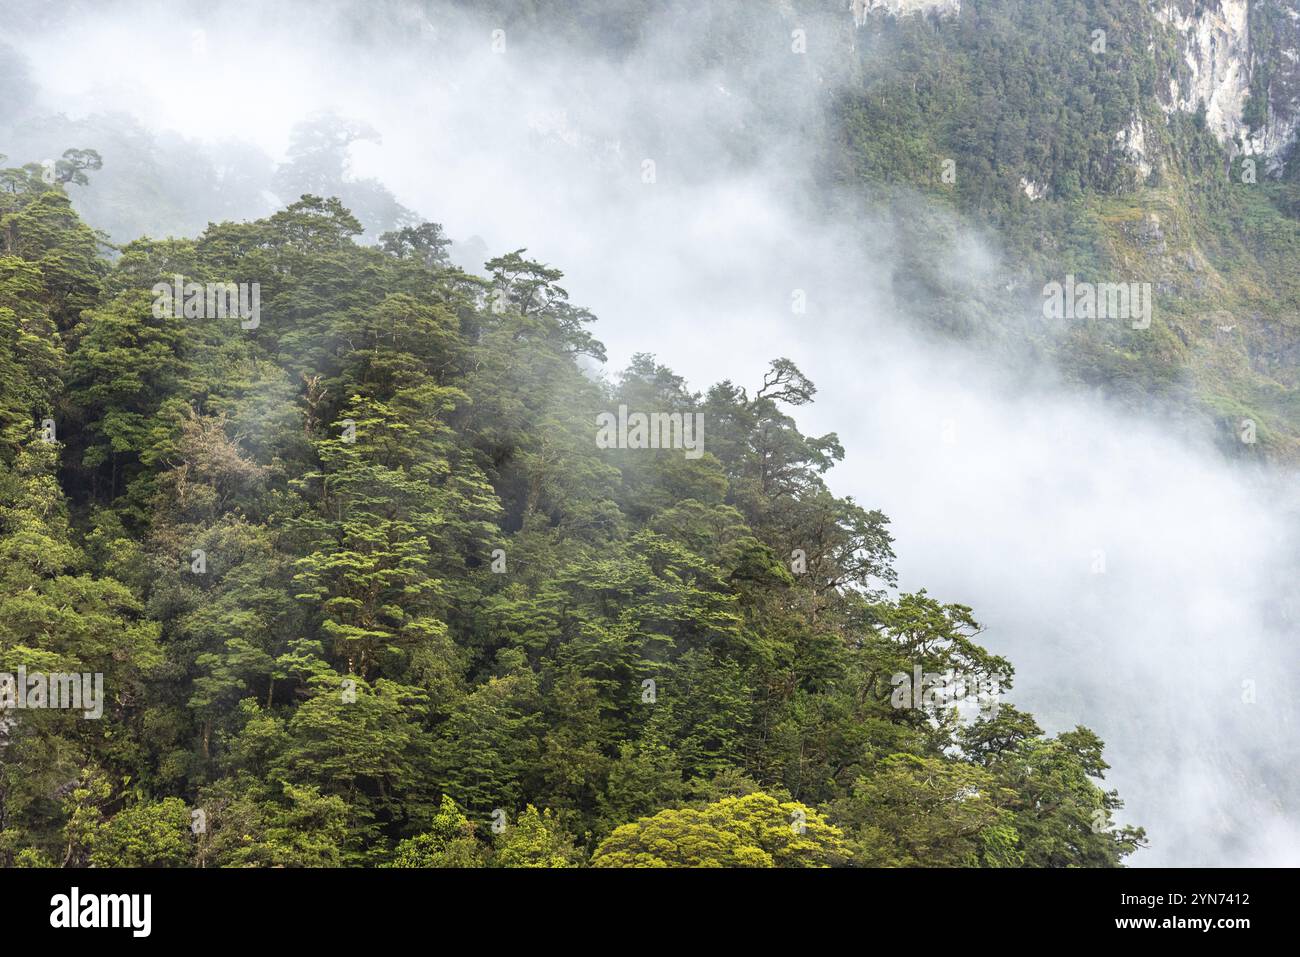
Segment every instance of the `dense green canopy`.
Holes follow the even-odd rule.
[[[1011,678],[1011,665],[975,644],[972,612],[923,593],[896,595],[886,516],[830,491],[822,476],[843,453],[835,436],[804,436],[791,416],[816,390],[788,360],[776,359],[758,390],[723,381],[700,395],[646,354],[611,382],[582,371],[602,350],[553,269],[519,251],[489,262],[482,277],[449,266],[440,227],[426,223],[360,246],[357,221],[338,201],[309,195],[261,222],[212,224],[197,240],[136,240],[109,265],[58,184],[10,169],[0,201],[0,363],[0,668],[104,673],[103,718],[49,709],[9,713],[0,738],[0,863],[112,866],[1116,865],[1142,841],[1141,831],[1111,825],[1119,799],[1101,788],[1101,743],[1085,728],[1051,738],[1009,704],[971,723],[942,708],[894,708],[891,676],[915,670]],[[618,407],[705,416],[705,451],[597,447],[595,415]],[[150,289],[178,274],[200,283],[260,283],[261,323],[157,316]]]

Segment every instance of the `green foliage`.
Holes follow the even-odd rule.
[[[251,867],[336,867],[350,861],[345,855],[349,834],[349,809],[344,800],[335,796],[323,796],[316,787],[284,784],[277,795],[275,789],[242,777],[221,780],[203,794],[205,829],[199,837],[199,861],[204,866]]]
[[[188,863],[192,854],[190,835],[190,812],[185,802],[178,798],[170,797],[157,802],[142,802],[117,813],[95,836],[90,861],[95,867],[159,867],[182,866]]]
[[[781,803],[766,793],[757,792],[742,797],[728,798],[701,808],[671,809],[620,827],[596,849],[591,862],[594,867],[822,867],[846,863],[849,854],[839,829],[827,823],[815,810],[794,802]]]
[[[571,838],[562,828],[550,810],[540,813],[531,803],[517,818],[513,825],[504,830],[498,842],[494,861],[497,866],[509,868],[557,868],[574,866],[582,861],[582,855],[575,849]]]
[[[443,795],[440,808],[429,829],[416,837],[404,839],[396,847],[391,861],[381,866],[400,868],[461,868],[483,866],[484,850],[474,838],[474,827],[449,796]]]
[[[135,241],[109,266],[60,191],[9,170],[0,302],[0,667],[103,672],[110,694],[100,722],[50,710],[18,714],[0,740],[0,861],[25,865],[534,867],[601,866],[1116,865],[1143,840],[1139,831],[1107,829],[1119,799],[1099,789],[1101,743],[1084,730],[1050,739],[1013,710],[970,728],[943,711],[891,707],[891,675],[913,669],[1011,675],[1010,664],[979,647],[971,610],[918,594],[896,596],[887,517],[832,493],[823,476],[844,454],[836,435],[804,436],[791,414],[817,393],[793,362],[778,357],[755,388],[724,381],[700,395],[646,354],[612,381],[589,376],[580,364],[604,356],[587,311],[570,303],[559,269],[513,252],[488,262],[483,279],[450,267],[440,226],[399,224],[374,248],[355,243],[361,225],[341,202],[312,195],[259,222],[212,224],[197,240]],[[707,416],[706,452],[598,448],[593,417],[618,405]],[[154,315],[150,289],[178,273],[199,282],[260,282],[263,324]],[[327,123],[297,143],[297,173],[329,182],[337,143]],[[42,441],[40,418],[56,418],[58,441]]]

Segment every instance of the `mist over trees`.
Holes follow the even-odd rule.
[[[1051,737],[1010,704],[965,721],[942,702],[896,707],[894,674],[921,671],[1011,678],[1011,664],[981,649],[972,612],[922,593],[895,595],[886,516],[831,492],[822,475],[843,454],[835,435],[805,436],[793,417],[816,387],[783,358],[753,387],[724,381],[699,394],[646,354],[611,381],[585,372],[578,359],[602,354],[590,313],[570,303],[558,269],[511,252],[475,276],[449,264],[437,224],[401,229],[361,246],[359,221],[340,200],[307,195],[261,221],[214,223],[194,240],[134,240],[109,264],[58,183],[18,168],[4,171],[0,311],[6,333],[0,460],[1,650],[8,668],[105,674],[106,705],[100,721],[48,709],[8,717],[0,744],[0,856],[6,865],[133,866],[1115,865],[1142,843],[1142,831],[1110,824],[1120,799],[1095,783],[1105,769],[1100,741],[1085,728]],[[677,449],[597,448],[594,415],[617,406],[705,414],[706,453],[694,461]],[[198,282],[260,281],[265,321],[252,330],[236,320],[156,316],[151,289],[178,274]]]
[[[1169,101],[1204,79],[1178,32],[1205,19],[1222,67],[1220,3],[1135,4],[1129,0],[965,0],[905,14],[848,0],[428,0],[267,8],[254,34],[229,42],[255,4],[181,4],[172,44],[189,66],[166,82],[134,68],[141,37],[152,13],[124,0],[60,12],[13,0],[13,42],[0,48],[0,477],[0,863],[7,866],[734,867],[1052,867],[1289,860],[1295,853],[1294,701],[1296,540],[1298,171],[1287,115],[1296,30],[1281,0],[1250,0],[1240,131],[1225,138],[1222,106]],[[1073,284],[1144,284],[1147,325],[1043,315],[1040,292]],[[102,716],[23,702],[8,674],[103,676]],[[100,75],[78,62],[111,32],[119,58]],[[927,682],[982,689],[956,707]]]

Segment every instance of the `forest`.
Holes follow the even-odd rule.
[[[1031,715],[1004,701],[970,714],[943,693],[898,697],[899,676],[942,675],[1009,690],[1014,665],[983,648],[975,609],[897,587],[888,517],[831,489],[825,474],[846,452],[835,434],[804,435],[795,419],[818,390],[791,360],[778,356],[746,382],[721,381],[698,393],[648,352],[609,376],[593,313],[570,300],[560,268],[515,249],[470,272],[452,264],[440,224],[405,225],[365,244],[360,223],[338,198],[310,194],[259,220],[212,222],[194,239],[137,239],[114,249],[73,211],[67,186],[92,181],[100,161],[91,144],[74,144],[57,166],[12,165],[0,177],[0,671],[103,675],[102,717],[52,707],[5,711],[0,721],[0,865],[24,867],[947,867],[1115,867],[1146,842],[1143,830],[1114,821],[1122,800],[1104,785],[1103,741],[1085,726],[1048,736]],[[599,424],[622,408],[703,422],[701,453],[598,440]],[[260,322],[156,308],[155,286],[183,282],[257,288]]]

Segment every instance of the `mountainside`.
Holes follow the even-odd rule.
[[[1300,14],[1295,4],[1273,0],[1139,4],[1097,2],[1035,3],[966,1],[958,12],[868,13],[855,42],[861,79],[841,94],[836,110],[839,143],[830,158],[840,180],[874,190],[881,181],[916,190],[996,226],[1006,261],[982,289],[983,310],[954,295],[934,297],[957,305],[932,317],[938,326],[958,335],[1002,339],[1007,348],[1051,356],[1068,376],[1132,403],[1168,399],[1214,422],[1224,449],[1234,455],[1297,458],[1300,411],[1293,361],[1299,340],[1300,166],[1295,157]],[[1032,322],[1043,286],[1069,275],[1081,281],[1153,284],[1155,316],[1148,330],[1100,321]],[[951,158],[955,174],[944,182],[943,160]],[[1008,315],[1007,289],[1022,305]],[[1252,423],[1250,444],[1240,440],[1246,422]]]
[[[786,410],[809,403],[816,390],[788,360],[776,360],[756,390],[723,381],[701,396],[645,355],[612,384],[584,376],[576,360],[604,354],[551,269],[515,253],[488,261],[484,278],[452,268],[437,224],[385,234],[379,249],[355,244],[361,225],[336,201],[307,197],[263,221],[211,225],[197,240],[136,240],[109,266],[58,184],[17,168],[4,171],[0,311],[7,342],[0,409],[0,647],[8,673],[101,673],[106,694],[95,717],[41,707],[10,681],[0,748],[0,857],[6,865],[277,865],[507,866],[628,865],[1115,865],[1142,843],[1142,830],[1111,825],[1121,801],[1092,782],[1105,770],[1099,739],[1083,727],[1051,738],[997,695],[1011,684],[1011,664],[978,646],[971,610],[917,594],[888,598],[893,553],[884,515],[832,495],[820,476],[843,454],[835,435],[803,436]],[[200,317],[207,283],[245,283],[254,275],[269,324],[251,307],[225,318]],[[627,432],[628,410],[695,419],[694,440],[651,447]],[[623,431],[601,440],[602,413]]]
[[[1204,841],[1227,856],[1286,832],[1295,790],[1288,755],[1273,737],[1227,754],[1241,728],[1283,727],[1265,667],[1210,676],[1153,730],[1142,675],[1099,657],[1101,617],[1162,676],[1218,661],[1206,643],[1251,632],[1252,650],[1298,614],[1265,574],[1231,582],[1238,604],[1197,590],[1112,529],[1146,530],[1119,453],[1093,470],[1052,470],[1058,446],[1005,453],[1025,486],[971,452],[992,430],[1015,436],[1037,402],[1095,396],[1096,429],[1207,436],[1230,477],[1283,475],[1300,460],[1300,3],[1297,0],[447,0],[466,21],[426,3],[321,4],[356,59],[327,59],[342,100],[378,57],[393,55],[395,84],[375,87],[388,127],[341,112],[297,113],[279,150],[248,140],[191,138],[115,111],[66,111],[46,99],[50,72],[0,43],[0,864],[5,866],[1122,866],[1148,836],[1124,817],[1093,718],[1108,710],[1140,757],[1145,733],[1177,738],[1164,761],[1137,769],[1148,795],[1166,782],[1250,781],[1275,832],[1228,820]],[[805,434],[824,380],[785,341],[842,351],[845,380],[914,378],[948,399],[941,422],[891,421],[894,456],[858,449],[863,502],[836,492],[866,400],[842,390],[845,418]],[[965,546],[925,572],[960,566],[977,586],[939,598],[906,581],[874,473],[889,472],[932,492],[917,510]],[[1289,514],[1224,532],[1255,487],[1198,475],[1215,492],[1173,521],[1204,531],[1208,547],[1271,533],[1284,545]],[[536,251],[549,230],[569,236],[590,289],[618,289],[619,334],[645,341],[622,371],[606,371],[600,324],[561,258]],[[531,239],[451,235],[411,193],[443,176],[487,222],[503,208]],[[409,139],[444,149],[403,182],[358,171],[436,99],[439,123]],[[683,362],[758,343],[798,325],[748,377],[688,379],[649,351],[674,347]],[[1003,701],[1013,658],[1075,672],[1055,707]],[[962,378],[991,367],[1026,388],[1005,420],[963,401]],[[99,676],[103,697],[51,708],[18,675]],[[980,640],[980,598],[1021,624],[1016,654]],[[1196,606],[1197,632],[1170,649],[1151,622],[1163,608]],[[1113,512],[1045,508],[1053,489],[1103,486]],[[1179,727],[1180,709],[1203,706],[1226,731],[1198,739]],[[592,209],[652,241],[615,251]],[[36,29],[41,3],[14,3],[14,29]],[[775,237],[771,256],[734,242],[747,229]],[[1000,557],[1018,605],[982,576]],[[587,193],[533,171],[572,166]],[[1016,526],[995,544],[969,516]],[[519,54],[527,82],[512,87],[503,51]],[[997,485],[994,508],[958,487]],[[951,486],[923,484],[921,469],[956,476]],[[1040,482],[1049,492],[1021,502],[1015,489]],[[491,137],[523,116],[527,135]]]

